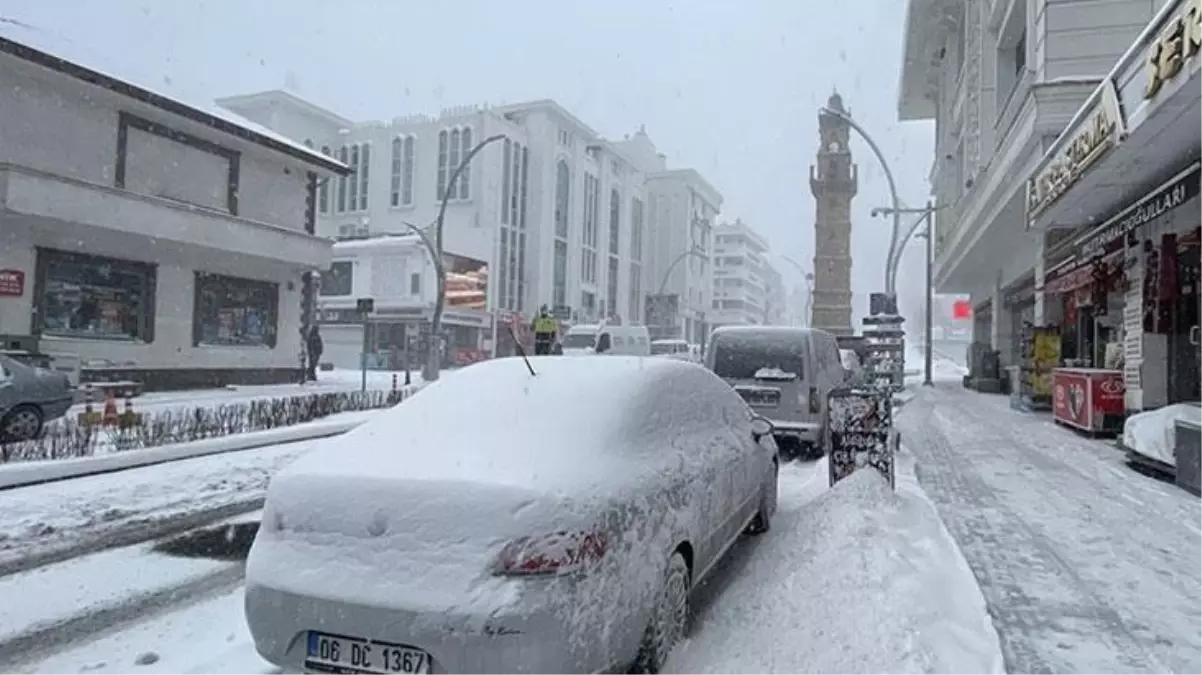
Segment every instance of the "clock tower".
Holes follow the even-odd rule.
[[[810,169],[810,186],[816,201],[813,297],[810,325],[837,335],[855,335],[852,323],[851,258],[850,252],[851,236],[851,202],[857,191],[858,178],[856,165],[852,163],[849,147],[850,126],[836,115],[819,113],[820,142],[815,164]],[[829,98],[827,108],[846,113],[841,96],[836,92]]]

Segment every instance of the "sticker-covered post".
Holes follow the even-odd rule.
[[[895,484],[894,462],[898,439],[892,425],[893,407],[891,391],[885,391],[841,388],[831,392],[828,399],[828,411],[831,442],[828,466],[829,484],[833,486],[862,467],[870,467],[880,472],[889,482],[891,489]]]

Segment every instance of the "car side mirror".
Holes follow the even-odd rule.
[[[771,421],[761,416],[754,416],[751,421],[751,430],[753,437],[757,441],[761,438],[772,434],[774,430],[774,426]]]

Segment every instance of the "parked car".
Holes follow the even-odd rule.
[[[29,440],[39,437],[46,422],[64,416],[74,402],[74,392],[67,374],[25,364],[6,355],[0,354],[0,442],[15,442]]]
[[[528,359],[504,358],[472,365],[297,460],[271,479],[261,526],[246,563],[246,617],[259,654],[283,668],[339,672],[592,672],[635,667],[655,673],[687,630],[690,595],[742,531],[766,532],[776,508],[778,460],[770,422],[753,412],[729,386],[701,366],[674,360],[616,356],[602,359],[541,356]]]
[[[705,365],[726,381],[759,413],[770,419],[774,427],[777,442],[786,458],[797,456],[816,460],[825,454],[830,443],[825,421],[828,394],[833,389],[842,385],[845,377],[834,335],[820,329],[772,326],[723,326],[714,330],[707,346]]]

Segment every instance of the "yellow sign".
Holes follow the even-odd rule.
[[[1081,126],[1028,182],[1027,209],[1028,219],[1033,219],[1065,193],[1084,173],[1092,165],[1120,140],[1123,134],[1123,126],[1117,94],[1112,81],[1108,79],[1100,87],[1094,108]]]
[[[1190,0],[1188,7],[1171,19],[1161,31],[1149,49],[1147,58],[1148,82],[1144,94],[1144,99],[1150,99],[1156,96],[1165,84],[1181,73],[1188,61],[1197,55],[1202,48],[1202,0]]]

